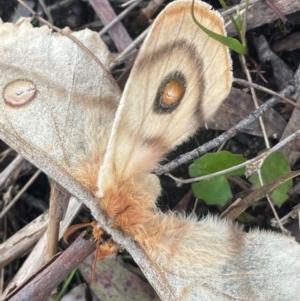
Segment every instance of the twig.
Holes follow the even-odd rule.
[[[292,143],[286,144],[284,148],[281,149],[281,151],[287,160],[290,166],[294,165],[298,159],[300,154],[296,147],[297,141],[295,141]],[[297,130],[299,127],[300,111],[298,110],[293,110],[292,114],[290,118],[286,127],[285,128],[281,138],[282,140],[289,135]],[[300,85],[299,85],[297,90],[298,94],[297,96],[293,96],[296,98],[296,102],[299,106],[300,104]]]
[[[270,145],[269,140],[267,135],[265,126],[263,120],[262,116],[259,116],[258,120],[259,120],[260,125],[263,136],[265,142],[266,148],[270,149]],[[239,56],[241,63],[243,69],[249,82],[252,82],[251,74],[250,73],[248,68],[247,68],[245,56],[243,55],[239,55]],[[259,107],[258,100],[254,88],[250,87],[250,89],[252,96],[254,105],[256,109]]]
[[[137,0],[139,1],[136,1],[129,6],[117,16],[111,22],[106,25],[105,26],[99,33],[100,36],[102,36],[117,23],[120,21],[132,10],[141,2],[141,0]]]
[[[49,22],[52,24],[53,24],[53,20],[51,15],[49,11],[49,9],[47,9],[47,7],[44,1],[45,0],[39,0],[39,2],[43,10],[47,17]]]
[[[289,231],[283,227],[282,223],[281,223],[278,215],[275,208],[269,195],[269,193],[265,193],[267,194],[265,195],[273,213],[275,218],[277,222],[279,227],[284,234],[288,235],[289,233]],[[258,169],[257,172],[260,184],[262,187],[264,184],[264,183],[261,172],[261,169]]]
[[[265,2],[279,17],[283,23],[288,22],[288,20],[278,7],[270,0],[265,0]]]
[[[22,266],[14,276],[14,277],[11,281],[7,286],[2,296],[0,296],[0,300],[14,288],[19,286],[33,273],[45,262],[46,238],[46,233],[45,232],[26,259]],[[59,237],[61,238],[66,230],[70,225],[75,216],[77,216],[81,206],[75,198],[71,196],[68,208],[65,219],[61,222],[60,227],[60,232]]]
[[[121,22],[117,22],[113,27],[109,29],[109,34],[119,52],[120,52],[127,48],[132,42],[132,40],[127,31]],[[108,0],[88,0],[89,2],[104,25],[108,24],[116,18],[116,15]]]
[[[236,13],[237,9],[241,11],[242,10],[246,7],[246,2],[244,2],[237,5],[236,5],[228,9],[221,13],[222,16],[225,17],[230,15],[234,13]],[[259,2],[261,2],[261,0],[249,0],[248,4],[249,8],[253,5]]]
[[[8,295],[4,300],[16,301],[22,300],[24,301],[29,300],[33,301],[46,300],[46,298],[51,293],[53,289],[57,287],[78,264],[80,262],[94,251],[96,246],[96,241],[91,239],[85,235],[81,235],[68,249],[59,256],[50,264],[48,264],[29,279],[25,285]]]
[[[1,172],[0,177],[0,188],[3,188],[4,185],[13,172],[22,165],[25,161],[25,159],[21,156],[19,155]]]
[[[28,252],[33,247],[43,234],[47,228],[48,218],[48,213],[44,213],[21,229],[16,233],[5,241],[0,245],[0,251],[1,255],[0,260],[0,269],[1,269],[14,260],[20,257],[24,254]]]
[[[68,193],[63,189],[60,186],[57,182],[53,181],[51,183],[51,189],[49,215],[49,220],[47,234],[47,240],[46,257],[45,255],[46,261],[50,260],[58,251],[59,232],[60,222],[64,219],[66,211],[68,206],[68,202],[70,197]]]
[[[130,53],[138,46],[142,43],[149,31],[151,27],[150,25],[145,31],[144,31],[130,44],[120,55],[116,57],[114,61],[113,60],[110,66],[110,69],[112,69],[118,65],[123,63],[127,58]]]
[[[300,204],[297,205],[287,214],[281,218],[280,219],[280,223],[285,224],[290,218],[294,218],[294,219],[298,216],[300,208]],[[271,225],[275,227],[276,227],[278,223],[277,222],[276,220],[271,220]]]
[[[257,189],[250,194],[242,200],[240,199],[237,200],[226,209],[220,216],[221,217],[225,217],[231,219],[235,219],[239,214],[243,212],[250,206],[259,198],[263,195],[265,195],[269,193],[274,189],[283,183],[299,175],[300,174],[300,170],[296,170],[298,171],[291,171],[290,173],[280,177]]]
[[[13,150],[9,147],[0,154],[0,163],[4,161],[8,156],[9,154],[13,152]]]
[[[40,169],[39,171],[38,169],[35,173],[29,180],[22,188],[9,204],[3,210],[0,215],[0,219],[2,219],[10,209],[13,206],[23,193],[35,180],[41,173]]]
[[[249,81],[238,78],[234,78],[233,81],[235,83],[249,87],[252,87],[258,90],[262,91],[271,95],[275,97],[277,97],[297,108],[300,109],[300,105],[295,103],[292,99],[286,97],[272,90],[262,86]]]
[[[48,8],[49,10],[53,10],[63,6],[67,5],[73,1],[74,0],[62,0],[58,2],[57,2],[52,5],[49,5]]]

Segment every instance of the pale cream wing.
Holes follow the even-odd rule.
[[[0,85],[1,89],[0,102],[0,126],[8,134],[29,147],[48,163],[48,169],[55,164],[73,177],[79,175],[82,170],[81,163],[87,161],[94,161],[96,172],[94,172],[96,178],[101,159],[106,149],[115,113],[118,103],[119,93],[106,74],[88,54],[67,37],[58,33],[54,33],[47,27],[33,28],[28,19],[22,19],[15,25],[8,23],[0,23]],[[109,63],[109,53],[105,45],[96,33],[86,30],[73,34],[101,60],[107,67]]]
[[[126,85],[117,114],[105,159],[104,165],[101,171],[98,185],[102,190],[112,185],[115,180],[123,181],[136,174],[143,174],[152,170],[159,159],[168,151],[185,140],[215,112],[229,92],[232,78],[231,71],[231,61],[228,48],[206,35],[194,22],[191,15],[191,1],[180,0],[172,3],[156,18],[149,33],[140,50]],[[202,25],[217,33],[224,35],[225,31],[222,17],[207,4],[203,2],[195,1],[195,15]]]
[[[178,217],[173,215],[161,218],[169,222],[159,226],[171,229],[176,219],[178,234],[164,229],[165,246],[169,249],[157,252],[154,247],[146,248],[146,252],[153,261],[153,267],[159,269],[165,280],[165,286],[169,287],[172,297],[161,296],[162,300],[209,301],[263,301],[267,300],[278,301],[299,300],[300,292],[300,246],[294,239],[277,233],[265,232],[256,230],[249,233],[244,232],[231,222],[210,216],[197,222],[192,219],[181,219],[181,223]],[[179,231],[183,232],[181,236]]]

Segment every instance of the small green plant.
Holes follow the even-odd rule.
[[[260,170],[263,182],[263,185],[268,183],[277,178],[286,174],[290,173],[290,167],[286,159],[282,153],[278,152],[274,152],[267,157],[264,161],[262,165]],[[270,193],[270,197],[274,205],[277,205],[279,208],[288,198],[288,192],[292,186],[292,180],[288,180],[280,185],[276,188]],[[248,178],[253,185],[253,189],[256,189],[262,186],[259,180],[257,173],[255,173]]]
[[[202,199],[209,205],[219,205],[224,206],[228,200],[232,195],[231,189],[226,177],[233,176],[245,175],[245,168],[240,168],[223,175],[217,176],[211,179],[199,182],[192,183],[192,189],[194,194],[197,198]],[[189,167],[189,173],[191,177],[198,177],[206,175],[220,171],[234,166],[246,162],[242,155],[237,154],[233,154],[227,151],[222,151],[217,153],[210,153],[206,154],[200,158],[195,160]]]
[[[224,206],[228,200],[228,199],[232,197],[232,192],[228,181],[228,177],[233,176],[241,176],[245,174],[245,168],[243,167],[229,172],[222,175],[218,175],[208,180],[192,183],[192,189],[195,196],[196,197],[205,201],[207,205],[219,205]],[[240,155],[231,153],[227,151],[222,151],[218,153],[209,153],[194,161],[189,167],[189,172],[191,177],[199,177],[207,175],[230,168],[245,162],[245,159]],[[282,153],[278,152],[274,152],[267,157],[260,168],[262,183],[260,181],[257,173],[252,174],[249,178],[253,190],[260,188],[263,185],[267,184],[276,179],[290,173],[290,166]],[[292,186],[292,180],[288,180],[274,189],[269,195],[274,205],[281,206],[288,198],[288,192]]]
[[[191,14],[194,21],[198,26],[200,29],[204,31],[207,35],[225,45],[236,52],[240,54],[247,54],[247,51],[245,35],[245,30],[246,24],[245,26],[246,13],[244,20],[242,20],[239,12],[237,9],[237,17],[235,20],[234,17],[230,16],[230,18],[233,24],[242,43],[238,40],[233,38],[221,35],[214,32],[201,25],[197,20],[194,13],[194,0],[193,0],[191,8]],[[227,7],[224,1],[220,0],[220,2],[223,6],[224,8],[228,8]],[[247,1],[246,9],[248,6],[248,0]]]

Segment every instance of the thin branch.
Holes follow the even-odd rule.
[[[278,215],[275,208],[269,195],[269,193],[268,193],[265,195],[273,213],[275,218],[277,222],[279,227],[284,234],[287,235],[289,234],[289,231],[283,227],[282,223],[281,223]],[[264,184],[264,183],[261,172],[261,169],[258,169],[257,172],[260,184],[262,187]]]
[[[95,250],[96,241],[83,234],[81,234],[71,246],[59,256],[57,256],[53,262],[48,263],[43,267],[36,274],[31,276],[23,286],[19,287],[3,300],[33,300],[31,301],[46,300],[47,295],[48,297],[53,289],[57,287],[79,263]]]
[[[46,4],[44,0],[38,0],[42,8],[48,19],[51,24],[53,24],[53,20],[51,14],[50,15],[50,10],[48,9]]]
[[[271,95],[275,97],[277,97],[297,108],[300,109],[300,105],[295,103],[296,102],[291,99],[286,97],[272,90],[262,86],[246,80],[238,78],[234,78],[233,81],[235,83],[249,87],[252,87],[258,90],[262,91]]]
[[[16,169],[21,167],[21,166],[25,161],[25,160],[21,155],[17,155],[13,161],[7,166],[6,167],[0,174],[0,188],[4,188],[3,187],[8,179]]]
[[[123,19],[123,18],[127,16],[128,13],[132,10],[139,4],[140,4],[141,0],[137,0],[139,1],[136,1],[129,6],[123,11],[118,15],[109,23],[99,32],[99,36],[102,36],[117,23]]]
[[[267,135],[265,125],[262,116],[259,116],[258,121],[259,119],[260,126],[263,136],[266,147],[267,149],[268,147],[269,150],[270,146],[269,140]],[[239,55],[239,56],[241,63],[243,69],[249,82],[252,82],[252,78],[246,63],[246,60],[244,55]],[[254,105],[257,110],[259,106],[257,97],[256,92],[254,89],[255,88],[250,87],[250,89],[252,96]]]
[[[41,173],[40,169],[39,171],[38,169],[34,174],[29,180],[22,188],[9,204],[9,205],[4,208],[0,215],[0,219],[2,219],[13,205],[14,205],[23,193],[35,180]]]

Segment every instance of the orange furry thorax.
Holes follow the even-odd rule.
[[[134,236],[141,232],[146,232],[145,225],[153,216],[156,210],[155,202],[149,194],[136,190],[134,185],[126,184],[115,188],[105,192],[105,196],[99,200],[101,208],[106,212],[108,216],[113,222],[113,227],[120,228],[127,234]]]
[[[156,198],[151,191],[147,190],[140,179],[132,179],[122,182],[113,183],[113,187],[106,188],[103,192],[103,197],[99,198],[99,205],[107,215],[115,228],[119,228],[126,233],[134,237],[142,232],[146,233],[145,225],[153,216],[157,209],[155,204]],[[93,159],[81,160],[74,170],[73,176],[83,185],[95,195],[97,196],[97,181],[99,169],[102,163],[102,160],[100,156],[93,156]],[[148,181],[146,186],[150,186],[153,187],[153,180],[149,178],[151,181]]]

